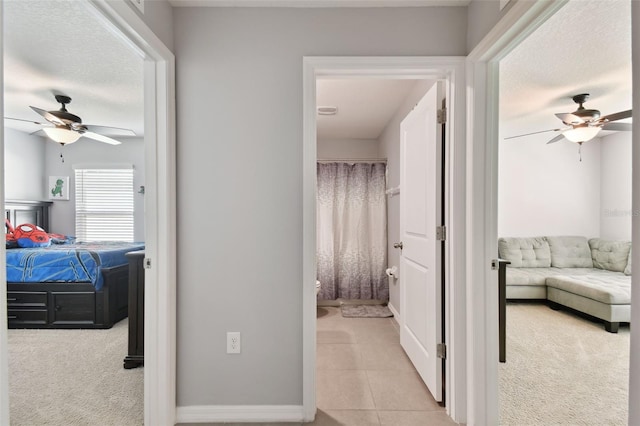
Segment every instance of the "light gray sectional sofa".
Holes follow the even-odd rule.
[[[631,266],[631,242],[605,240],[598,238],[589,239],[579,236],[549,236],[529,238],[499,238],[499,258],[512,262],[506,269],[506,299],[544,299],[549,301],[552,308],[556,309],[565,306],[603,320],[607,331],[616,333],[620,323],[630,321]]]

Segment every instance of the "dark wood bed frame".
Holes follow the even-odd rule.
[[[104,284],[101,290],[96,291],[92,283],[7,283],[8,328],[60,329],[65,328],[101,329],[110,328],[117,322],[126,317],[128,313],[128,294],[129,264],[102,269]],[[5,201],[5,216],[14,226],[24,223],[33,223],[49,231],[49,208],[53,202],[43,201]]]

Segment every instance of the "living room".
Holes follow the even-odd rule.
[[[599,243],[629,248],[631,239],[632,204],[631,193],[632,182],[630,114],[631,104],[631,70],[630,1],[599,2],[570,2],[518,46],[500,62],[500,95],[499,206],[498,227],[499,237],[577,237],[590,254]],[[617,333],[606,333],[601,317],[596,319],[588,309],[554,305],[559,311],[549,309],[547,296],[553,292],[542,286],[543,296],[526,301],[510,300],[507,306],[507,332],[506,363],[500,365],[501,424],[545,423],[564,424],[623,424],[627,422],[629,323],[621,319]],[[583,115],[587,127],[599,127],[589,139],[570,142],[570,131],[581,126],[567,120],[567,114]],[[625,258],[615,269],[621,277],[628,263]],[[555,267],[553,246],[549,255],[550,267]],[[610,251],[606,256],[615,257]]]

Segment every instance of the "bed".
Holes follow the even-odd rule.
[[[109,328],[128,315],[128,279],[129,267],[125,253],[145,248],[143,243],[108,242],[104,243],[77,243],[53,244],[49,247],[7,249],[7,296],[9,328]],[[14,224],[34,223],[48,231],[49,208],[52,202],[38,201],[6,201],[5,206],[5,217]]]

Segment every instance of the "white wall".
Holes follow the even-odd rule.
[[[631,325],[630,362],[629,410],[628,425],[634,425],[640,424],[640,405],[636,402],[640,400],[640,291],[633,291],[631,305]],[[633,265],[636,265],[636,271],[632,277],[632,287],[636,289],[640,288],[640,274],[636,272],[640,263],[640,128],[640,120],[634,119],[633,128],[633,195],[633,209],[635,213],[632,220],[633,244]],[[632,38],[633,74],[633,111],[640,111],[640,42],[640,2],[633,1],[632,6]]]
[[[6,200],[41,200],[46,199],[45,194],[45,142],[43,138],[26,134],[9,128],[5,128],[5,177],[4,184]]]
[[[602,138],[601,147],[601,225],[600,236],[607,239],[631,241],[632,205],[632,132],[618,132]]]
[[[545,143],[548,137],[539,138],[533,137],[501,141],[499,149],[499,171],[498,232],[500,237],[558,235],[580,235],[590,238],[600,236],[600,208],[601,145],[599,139],[584,143],[582,149],[582,163],[578,157],[578,145],[567,141],[562,141],[549,145]]]
[[[178,270],[177,369],[177,406],[202,405],[302,405],[302,112],[302,56],[342,56],[463,55],[466,50],[466,7],[444,8],[315,8],[177,8],[173,11],[177,73]],[[226,355],[226,331],[241,331],[243,354]]]
[[[387,159],[387,188],[394,188],[400,186],[400,123],[435,82],[428,80],[419,80],[400,106],[379,137],[380,145],[380,154]],[[398,249],[393,248],[393,243],[400,241],[400,218],[399,214],[401,193],[387,199],[388,266],[400,266]],[[398,280],[389,279],[390,298],[389,303],[401,316],[400,305],[400,293]]]
[[[134,164],[134,240],[139,241],[144,241],[144,196],[137,193],[138,188],[144,184],[145,165],[144,160],[144,141],[140,138],[124,138],[121,145],[115,146],[82,138],[77,142],[63,147],[49,140],[41,140],[46,147],[44,181],[49,176],[69,176],[70,197],[69,201],[54,201],[51,210],[50,231],[67,235],[75,235],[75,182],[73,164]],[[64,164],[60,157],[61,152],[64,157]]]
[[[317,158],[320,159],[372,159],[380,159],[378,140],[374,139],[319,139],[317,142]]]

